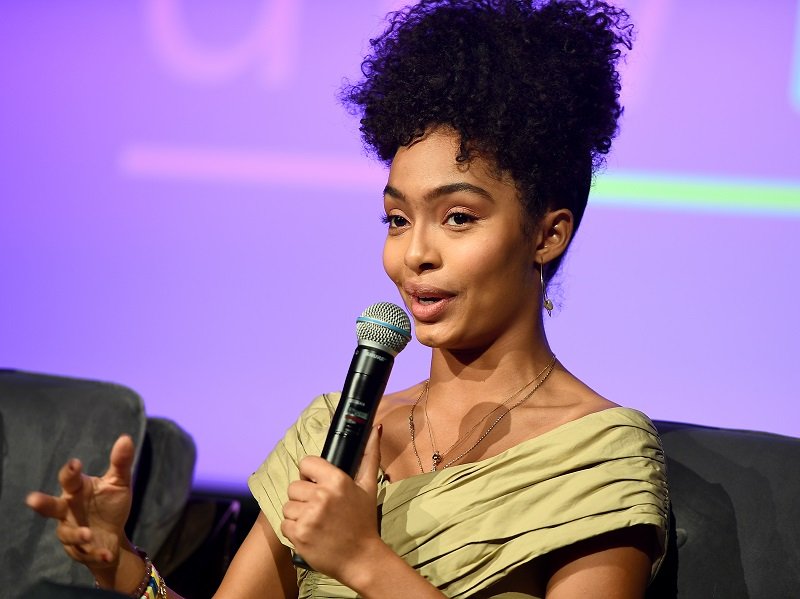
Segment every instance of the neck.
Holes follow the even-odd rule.
[[[467,350],[457,350],[438,348],[432,350],[430,378],[430,388],[435,389],[438,397],[448,396],[454,399],[486,397],[487,393],[493,395],[506,393],[520,387],[540,373],[551,360],[553,355],[542,329],[540,327],[536,334],[513,339],[507,339],[486,348]]]

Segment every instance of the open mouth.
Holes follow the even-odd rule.
[[[446,289],[433,286],[429,284],[407,283],[402,287],[406,294],[407,302],[407,306],[418,319],[429,319],[441,314],[450,303],[456,294]]]
[[[454,296],[448,292],[430,289],[414,289],[409,291],[409,302],[408,307],[418,323],[423,322],[427,323],[435,321],[442,317],[447,308]]]

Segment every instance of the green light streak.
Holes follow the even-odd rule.
[[[641,174],[601,174],[594,183],[590,195],[590,202],[606,205],[635,206],[641,208],[661,208],[700,211],[792,216],[800,218],[800,182],[793,182],[700,178],[653,176]]]

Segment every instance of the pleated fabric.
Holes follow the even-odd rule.
[[[665,552],[669,505],[665,461],[658,434],[649,418],[636,410],[619,407],[592,413],[524,442],[490,458],[389,483],[378,473],[378,503],[381,537],[396,553],[449,597],[467,597],[491,586],[521,566],[556,549],[607,532],[639,524],[654,525],[661,548],[651,574],[655,575]],[[336,392],[317,397],[249,480],[250,489],[281,542],[291,548],[291,543],[279,532],[288,483],[298,478],[298,462],[306,455],[319,455],[340,395]],[[299,598],[355,598],[356,592],[321,574],[298,569]],[[502,597],[528,598],[536,596],[523,590]]]

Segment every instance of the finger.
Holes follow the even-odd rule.
[[[78,494],[82,488],[83,483],[82,470],[82,465],[79,459],[71,459],[60,469],[58,477],[59,483],[65,493],[72,495]]]
[[[283,505],[282,510],[283,517],[288,520],[297,521],[301,515],[303,511],[304,507],[302,503],[297,502],[293,501],[289,501]]]
[[[104,478],[115,484],[123,486],[131,487],[132,469],[135,453],[133,439],[128,435],[121,435],[114,444],[111,450],[109,467]]]
[[[292,545],[296,547],[295,534],[297,529],[297,525],[296,521],[287,519],[282,519],[280,526],[280,530],[283,535],[289,540]]]
[[[323,458],[316,456],[306,456],[299,462],[299,471],[302,479],[316,483],[322,483],[333,482],[342,477],[347,477],[346,473]]]
[[[39,492],[32,492],[25,498],[26,505],[42,516],[62,520],[67,517],[68,507],[66,500]]]
[[[56,536],[63,545],[68,546],[81,547],[86,545],[91,542],[92,538],[91,530],[87,527],[81,526],[76,526],[61,520],[56,528]]]
[[[86,564],[94,562],[111,563],[113,556],[109,549],[100,547],[93,543],[94,538],[91,530],[87,527],[78,527],[66,522],[61,521],[56,528],[56,535],[67,553],[74,559]]]
[[[286,519],[282,519],[280,526],[281,532],[289,541],[293,548],[303,555],[308,547],[308,541],[312,538],[312,534],[307,527],[294,520]]]
[[[313,499],[318,489],[317,484],[306,480],[298,480],[289,484],[287,488],[287,496],[289,500],[301,502],[307,502]]]
[[[380,441],[382,434],[382,425],[380,424],[373,427],[367,442],[364,453],[355,481],[358,486],[369,493],[373,494],[377,493],[377,475],[380,465],[381,456],[380,447]]]

